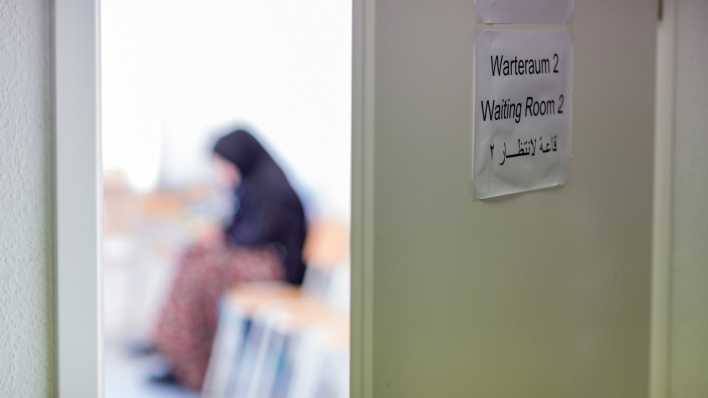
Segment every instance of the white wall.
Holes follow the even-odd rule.
[[[239,121],[251,124],[285,167],[295,185],[318,212],[348,219],[349,209],[351,74],[351,5],[349,0],[310,0],[305,4],[296,0],[223,0],[174,2],[170,0],[123,0],[105,2],[102,7],[102,109],[104,164],[107,169],[119,169],[148,183],[159,175],[167,185],[180,185],[208,175],[209,148],[216,129],[230,122]]]
[[[0,0],[0,396],[29,398],[52,396],[54,390],[53,295],[53,190],[52,163],[53,151],[51,83],[51,39],[50,2],[46,0]]]

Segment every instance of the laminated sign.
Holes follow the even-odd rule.
[[[486,23],[513,24],[564,24],[569,20],[574,11],[574,0],[476,0],[476,7],[479,18]]]
[[[573,56],[569,34],[566,30],[528,31],[496,31],[488,30],[480,33],[475,45],[475,78],[473,180],[477,197],[481,199],[562,185],[566,180],[571,148],[572,80]]]

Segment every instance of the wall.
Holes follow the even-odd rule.
[[[708,37],[708,2],[701,0],[676,1],[675,16],[675,102],[673,172],[673,204],[672,209],[673,229],[671,261],[671,285],[670,374],[670,398],[696,398],[708,396],[708,378],[705,373],[708,368],[708,278],[708,179],[705,174],[708,169],[708,158],[705,150],[708,146],[708,80],[705,75],[708,62],[708,47],[705,42]]]
[[[0,396],[29,398],[52,396],[54,391],[53,299],[53,222],[52,131],[50,2],[45,0],[0,0],[0,269],[0,386]]]
[[[383,0],[374,2],[376,16],[374,117],[373,268],[373,396],[377,398],[407,397],[586,398],[646,398],[648,390],[652,206],[653,131],[656,2],[652,0],[577,0],[575,23],[574,157],[569,182],[565,187],[485,202],[473,200],[470,181],[472,85],[472,50],[476,32],[473,0]]]
[[[104,2],[101,7],[102,43],[102,134],[104,167],[109,170],[122,170],[136,188],[151,189],[158,177],[163,186],[177,187],[211,177],[210,150],[214,136],[237,121],[247,123],[256,130],[304,197],[307,208],[323,216],[349,218],[349,174],[350,157],[351,61],[351,1],[311,0],[306,7],[294,0],[256,1],[217,0],[195,7],[194,2],[122,0]],[[154,29],[154,20],[160,20],[160,29]],[[243,16],[234,24],[235,15]]]

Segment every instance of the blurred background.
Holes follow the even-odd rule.
[[[131,355],[132,343],[148,340],[173,276],[178,256],[207,226],[222,222],[231,209],[213,180],[210,149],[216,137],[238,126],[249,128],[276,159],[303,200],[310,226],[305,249],[307,269],[303,287],[253,286],[223,295],[218,335],[213,349],[203,396],[296,397],[348,397],[349,264],[351,57],[351,3],[345,0],[266,0],[151,1],[105,0],[101,10],[102,153],[104,165],[104,268],[105,387],[107,397],[192,397],[200,393],[175,386],[154,386],[145,380],[159,358]]]

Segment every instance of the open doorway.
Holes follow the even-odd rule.
[[[193,396],[304,397],[348,397],[349,351],[349,259],[351,124],[351,2],[345,0],[312,2],[243,0],[203,2],[131,1],[101,3],[101,85],[104,194],[103,210],[104,354],[105,393],[107,397],[189,397]],[[260,249],[270,238],[261,235],[256,249],[237,237],[229,241],[229,230],[243,198],[238,191],[240,182],[224,183],[213,159],[229,160],[229,154],[215,149],[222,138],[245,131],[258,142],[284,176],[279,186],[287,185],[298,198],[308,223],[301,248],[305,268],[302,277],[289,277],[281,236],[270,245],[271,258]],[[194,273],[181,272],[195,242],[210,241],[222,227],[219,248],[209,248]],[[255,271],[233,272],[254,257]],[[162,318],[187,319],[160,328]],[[289,218],[275,221],[279,228],[293,225]],[[255,205],[257,213],[273,207]],[[190,301],[191,305],[169,305],[174,302]]]

